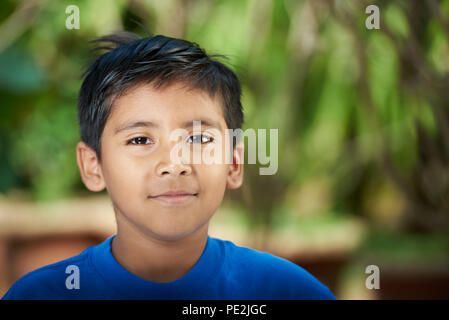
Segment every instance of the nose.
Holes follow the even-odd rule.
[[[191,168],[189,165],[173,163],[171,162],[161,162],[158,166],[157,170],[157,174],[158,176],[162,176],[166,175],[171,176],[190,175],[191,173]]]
[[[153,155],[159,158],[156,168],[156,172],[157,176],[172,176],[177,177],[183,175],[190,175],[192,172],[192,168],[187,162],[186,164],[187,159],[181,158],[171,159],[172,155],[172,152],[174,148],[174,144],[161,144],[158,148],[158,152]]]

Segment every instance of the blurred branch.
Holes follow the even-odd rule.
[[[360,71],[360,77],[361,82],[359,84],[361,88],[362,95],[365,101],[364,107],[367,107],[367,110],[373,118],[376,125],[379,124],[379,117],[377,114],[373,99],[372,98],[370,88],[368,81],[368,73],[367,64],[366,49],[361,37],[357,31],[359,29],[356,21],[356,17],[342,10],[337,10],[334,6],[330,6],[334,15],[337,19],[346,29],[354,38],[357,52],[357,59],[359,63]],[[363,13],[360,6],[359,10]]]
[[[399,42],[387,25],[384,26],[383,31],[396,46],[403,73],[405,68],[409,67],[411,72],[406,73],[407,77],[401,77],[401,87],[410,89],[418,100],[425,98],[429,103],[439,129],[435,138],[430,135],[416,119],[415,126],[417,137],[418,162],[412,174],[412,183],[410,187],[405,185],[391,164],[391,155],[385,158],[385,166],[390,175],[405,193],[409,203],[408,222],[413,229],[417,227],[423,230],[446,230],[449,226],[449,213],[445,199],[445,195],[449,189],[449,183],[446,170],[449,166],[449,157],[444,158],[438,150],[437,141],[441,138],[443,150],[449,155],[449,121],[447,111],[443,109],[442,105],[447,105],[447,76],[441,76],[434,70],[428,62],[423,47],[419,44],[428,42],[423,38],[426,34],[419,31],[428,24],[432,16],[429,11],[423,9],[421,2],[412,2],[406,11],[407,22],[410,27],[410,34],[403,46],[399,46]],[[428,5],[435,11],[435,2],[427,1]],[[443,26],[447,26],[438,12],[438,17]]]
[[[395,167],[388,132],[381,130],[377,133],[382,137],[383,145],[381,159],[381,163],[385,171],[403,193],[409,206],[408,217],[412,227],[420,227],[425,230],[445,230],[448,224],[448,209],[444,197],[449,189],[449,179],[444,174],[446,169],[449,165],[438,151],[435,139],[428,134],[415,118],[415,129],[417,133],[417,142],[418,162],[408,179]],[[417,99],[426,98],[430,105],[438,125],[439,131],[439,137],[443,143],[443,148],[449,156],[449,116],[441,104],[447,105],[447,78],[439,76],[426,60],[426,56],[420,43],[426,41],[420,38],[426,35],[416,31],[423,27],[416,24],[426,24],[430,18],[429,14],[421,6],[421,2],[408,2],[402,8],[406,13],[407,21],[410,27],[410,36],[404,40],[397,37],[387,24],[383,24],[380,31],[388,37],[396,50],[399,60],[401,69],[400,88],[409,89]],[[347,29],[354,36],[358,62],[360,67],[360,84],[362,97],[369,111],[376,128],[380,127],[380,118],[371,91],[368,79],[367,51],[361,33],[360,27],[357,22],[357,12],[363,12],[360,6],[351,13],[345,10],[333,10],[334,15]],[[444,32],[448,32],[447,25],[439,14],[440,21],[446,28]],[[427,4],[433,5],[435,11],[435,3],[431,0]],[[429,175],[433,177],[430,184]]]
[[[0,52],[8,47],[18,38],[31,26],[34,19],[36,15],[39,10],[39,6],[42,1],[40,0],[29,0],[25,1],[22,1],[15,11],[0,25]]]
[[[449,24],[448,22],[444,20],[444,18],[441,13],[438,7],[438,3],[434,0],[426,0],[426,2],[429,8],[432,12],[435,17],[436,17],[443,27],[447,40],[449,41]]]

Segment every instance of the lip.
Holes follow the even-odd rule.
[[[192,193],[184,191],[170,191],[154,196],[150,196],[149,198],[163,202],[163,203],[175,205],[184,204],[193,199],[199,194],[195,193]]]

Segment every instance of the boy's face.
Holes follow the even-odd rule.
[[[190,161],[176,162],[170,156],[172,148],[182,140],[170,140],[170,134],[176,129],[182,128],[188,131],[184,138],[193,155],[194,144],[200,145],[198,150],[202,150],[210,143],[219,143],[225,155],[225,132],[227,128],[218,94],[214,100],[205,92],[185,88],[180,84],[176,83],[162,89],[156,89],[149,84],[137,86],[116,100],[103,132],[101,141],[102,163],[98,162],[94,152],[81,141],[77,147],[77,159],[83,181],[90,191],[100,191],[106,188],[112,200],[120,229],[120,223],[124,223],[145,234],[161,240],[176,240],[187,236],[206,225],[222,201],[226,188],[234,189],[241,185],[243,174],[243,144],[237,145],[232,156],[235,163],[229,164],[225,162],[208,164],[204,163],[194,164]],[[204,137],[194,137],[194,129],[192,125],[194,120],[208,121],[213,127],[201,123],[201,132],[213,137],[213,129],[218,130],[222,136],[221,142],[216,139],[211,142]],[[190,194],[182,196],[160,196],[162,193],[181,191]]]

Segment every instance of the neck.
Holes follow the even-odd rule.
[[[146,233],[128,221],[121,214],[116,214],[117,224],[117,234],[113,239],[111,245],[111,251],[117,262],[130,272],[144,279],[155,282],[171,282],[178,279],[188,273],[200,258],[205,248],[208,234],[208,222],[186,237],[174,240],[165,240]]]

